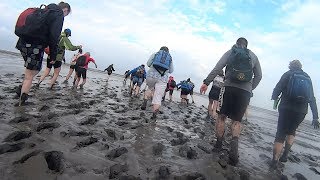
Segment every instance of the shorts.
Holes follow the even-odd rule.
[[[279,111],[278,123],[277,130],[275,140],[275,142],[283,143],[284,142],[287,135],[295,135],[296,130],[300,124],[304,119],[306,114],[298,112],[296,112],[288,110],[282,110],[284,109],[280,110]]]
[[[191,91],[187,89],[181,89],[181,95],[186,95],[190,94]]]
[[[21,51],[20,52],[25,62],[24,67],[26,67],[26,69],[40,71],[42,67],[42,64],[44,52],[44,46],[40,45],[35,45],[27,43],[23,40],[20,37],[19,39],[16,46],[16,48]]]
[[[87,70],[85,68],[79,67],[78,67],[76,71],[78,79],[79,78],[83,77],[81,78],[86,79],[87,74]]]
[[[194,92],[193,93],[193,89],[188,93],[192,96]]]
[[[154,104],[161,105],[163,94],[166,88],[166,82],[161,81],[161,79],[151,78],[153,77],[149,77],[146,79],[146,83],[148,87],[148,89],[154,91],[153,99],[152,100],[152,104]]]
[[[75,65],[70,65],[70,69],[75,69]]]
[[[143,82],[143,78],[135,77],[134,76],[132,80],[133,84],[133,87],[136,83],[138,87],[142,87],[141,86]]]
[[[219,99],[220,92],[221,88],[216,88],[218,87],[213,86],[210,91],[209,94],[209,98],[210,100],[214,100],[218,101]]]
[[[173,89],[166,88],[165,91],[166,92],[170,91],[169,92],[169,96],[170,94],[172,97],[173,93]]]
[[[231,87],[227,86],[228,87],[222,87],[220,92],[219,99],[219,105],[217,109],[218,114],[226,115],[228,117],[234,121],[238,121],[241,122],[243,116],[250,101],[251,95],[251,93],[247,91],[235,87]]]
[[[110,75],[113,73],[109,71],[108,70],[107,74]]]
[[[50,68],[54,67],[54,69],[59,68],[61,67],[62,63],[61,61],[55,61],[55,63],[53,64],[49,63],[51,62],[50,58],[47,58],[47,68],[52,69]]]

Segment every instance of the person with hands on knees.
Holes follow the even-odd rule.
[[[86,83],[87,73],[88,65],[90,62],[94,63],[96,68],[97,68],[97,65],[94,59],[91,57],[89,52],[86,52],[85,54],[77,58],[75,66],[76,66],[76,68],[77,78],[75,83],[73,87],[73,89],[77,89],[79,83],[82,76],[83,81],[80,85],[80,89],[83,89],[84,84]]]
[[[289,63],[289,71],[285,72],[282,76],[280,80],[277,84],[273,91],[272,98],[275,102],[279,102],[279,97],[281,94],[280,103],[278,108],[279,114],[278,121],[277,130],[274,143],[273,154],[273,159],[270,167],[276,169],[278,164],[278,161],[285,162],[287,161],[289,152],[293,144],[296,132],[296,130],[304,119],[308,111],[308,105],[309,103],[313,115],[313,119],[312,124],[315,128],[319,128],[318,113],[316,101],[313,90],[312,81],[308,74],[302,70],[302,63],[298,60],[294,60]],[[281,152],[283,148],[284,141],[286,142],[282,156],[280,157]]]
[[[130,94],[131,96],[134,90],[134,96],[138,97],[140,90],[140,88],[146,78],[146,74],[145,65],[143,64],[132,70],[127,73],[126,72],[125,79],[127,79],[131,74],[132,78],[132,84],[130,84]]]
[[[231,130],[232,136],[232,140],[230,144],[229,161],[230,165],[236,165],[238,162],[238,141],[241,130],[241,121],[250,100],[252,92],[258,85],[262,78],[262,74],[260,64],[258,58],[251,50],[247,49],[248,41],[242,37],[237,40],[235,45],[223,55],[214,68],[203,82],[203,84],[200,89],[200,93],[205,93],[208,87],[208,86],[221,71],[226,66],[224,84],[220,91],[218,108],[217,110],[218,116],[216,124],[216,132],[217,140],[214,149],[218,151],[222,149],[224,133],[225,133],[225,121],[228,116],[232,121]]]

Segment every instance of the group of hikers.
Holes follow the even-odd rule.
[[[208,113],[215,122],[216,142],[214,146],[217,151],[223,149],[225,130],[225,122],[228,117],[232,122],[231,129],[232,139],[230,144],[229,159],[229,164],[236,165],[239,160],[238,146],[242,119],[253,95],[252,91],[257,87],[262,78],[262,73],[258,57],[248,48],[248,41],[241,36],[236,42],[220,59],[210,73],[204,80],[199,93],[205,93],[209,85],[213,82],[209,95]],[[38,8],[28,9],[19,16],[16,27],[15,32],[19,39],[16,47],[20,51],[25,63],[25,76],[19,94],[19,102],[24,103],[27,99],[33,78],[38,74],[41,69],[45,48],[49,47],[47,67],[38,84],[40,84],[54,66],[54,74],[49,87],[53,86],[59,74],[66,50],[80,50],[74,58],[70,67],[70,71],[65,80],[67,82],[75,68],[77,73],[73,87],[77,88],[81,77],[83,78],[80,88],[86,83],[86,72],[89,62],[93,62],[96,66],[94,59],[90,57],[90,53],[82,54],[82,46],[73,46],[68,39],[72,32],[68,28],[61,33],[64,17],[71,13],[71,6],[67,3],[62,2],[58,4],[50,4],[44,8]],[[273,156],[271,167],[276,168],[279,160],[285,163],[294,140],[296,130],[307,114],[309,103],[311,108],[313,116],[312,126],[319,128],[318,112],[311,79],[307,73],[302,70],[302,63],[298,60],[294,60],[289,63],[289,71],[284,73],[274,89],[271,100],[280,101],[278,109],[279,113],[277,131],[275,136]],[[188,79],[177,84],[170,74],[174,72],[173,60],[167,47],[163,45],[160,50],[152,54],[146,64],[149,68],[147,72],[144,64],[126,73],[124,83],[131,74],[132,82],[129,93],[137,96],[144,81],[146,81],[147,88],[144,94],[141,109],[146,110],[149,98],[152,98],[153,111],[151,118],[156,119],[162,103],[169,90],[169,100],[172,100],[172,94],[175,87],[181,89],[181,103],[188,103],[187,95],[190,94],[192,98],[194,84]],[[114,69],[112,64],[105,71],[110,75]],[[45,23],[36,20],[45,18]],[[286,143],[283,149],[284,140]]]

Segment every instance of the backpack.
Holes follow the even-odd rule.
[[[229,78],[233,81],[238,82],[249,82],[252,80],[253,74],[252,61],[250,56],[249,51],[247,48],[243,48],[233,47],[232,50],[231,54],[229,57],[229,59],[226,70],[230,74]]]
[[[156,53],[152,64],[155,69],[163,76],[166,71],[170,69],[170,64],[171,66],[172,59],[171,54],[170,56],[169,52],[168,52],[161,50]]]
[[[47,39],[44,39],[43,34],[47,28],[46,20],[48,15],[50,11],[45,5],[41,5],[40,8],[29,8],[25,10],[20,14],[16,23],[15,29],[15,33],[18,37],[22,38],[31,39],[38,39],[42,42],[46,42]],[[44,8],[41,7],[45,6],[44,7]]]
[[[86,58],[87,60],[86,56],[83,55],[79,57],[78,58],[76,61],[76,66],[79,67],[84,67],[86,63]]]
[[[144,69],[142,68],[140,68],[136,71],[135,76],[136,76],[140,78],[142,78],[144,75]]]
[[[213,82],[213,86],[217,87],[218,88],[222,88],[223,86],[224,78],[223,77],[218,75],[218,76],[215,77]]]
[[[287,85],[287,95],[289,99],[299,103],[309,103],[312,95],[312,84],[311,80],[309,76],[303,73],[293,73],[290,78]]]
[[[176,87],[176,82],[173,80],[171,80],[170,85],[170,87],[174,87],[172,88]]]

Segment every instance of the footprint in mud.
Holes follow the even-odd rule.
[[[124,121],[119,121],[115,123],[116,125],[121,126],[128,124],[128,122]]]
[[[170,175],[170,171],[168,167],[164,166],[161,166],[158,171],[158,174],[156,179],[168,179]]]
[[[89,117],[89,118],[79,123],[81,125],[92,125],[96,124],[97,121],[98,123],[98,119],[94,117]]]
[[[61,133],[60,131],[60,135],[63,137],[64,137],[68,135],[69,136],[89,136],[93,134],[92,132],[81,131],[77,131],[71,130],[67,132],[62,131]]]
[[[110,170],[109,179],[113,179],[118,177],[121,173],[126,172],[129,170],[129,166],[127,164],[121,165],[123,164],[116,164],[112,166],[111,165]]]
[[[117,148],[110,151],[106,156],[108,158],[111,160],[112,160],[119,157],[124,154],[128,152],[127,148],[123,147],[119,147],[121,148]]]
[[[22,139],[28,138],[33,134],[29,131],[16,131],[14,132],[9,134],[4,140],[4,142],[11,142],[18,141]]]
[[[30,158],[37,155],[41,152],[43,151],[40,150],[34,150],[36,151],[32,151],[32,152],[25,155],[21,158],[19,158],[21,159],[14,162],[12,163],[15,164],[22,164]]]
[[[188,146],[183,146],[179,148],[179,154],[181,157],[185,157],[189,159],[197,159],[198,153],[192,148]]]
[[[123,175],[119,177],[119,180],[143,180],[139,177],[137,177],[130,175],[124,175],[126,176]]]
[[[104,130],[107,134],[107,135],[115,140],[117,139],[116,136],[115,130],[109,129],[104,129]]]
[[[203,151],[208,154],[211,154],[212,153],[212,149],[209,147],[205,145],[199,143],[197,146],[197,147]]]
[[[157,143],[157,144],[153,146],[153,155],[156,156],[162,155],[162,153],[165,147],[163,144],[159,143]]]
[[[36,131],[39,132],[45,129],[49,129],[51,131],[56,128],[60,127],[60,124],[56,122],[44,122],[46,123],[42,123],[37,126]]]
[[[298,180],[307,180],[307,178],[301,174],[299,173],[297,173],[292,176]]]
[[[184,134],[180,132],[176,132],[176,134],[178,138],[176,139],[172,139],[171,141],[171,145],[173,146],[182,145],[189,141],[189,140],[188,138],[184,136]]]
[[[62,161],[64,157],[63,158],[63,153],[59,151],[52,151],[44,153],[44,156],[47,163],[49,169],[55,172],[62,172],[64,167],[64,165]]]
[[[91,137],[87,138],[79,142],[77,142],[77,147],[76,145],[75,149],[80,148],[82,148],[90,145],[94,143],[98,142],[98,138],[94,137]]]
[[[174,180],[204,180],[206,179],[204,175],[201,174],[196,172],[196,173],[185,174],[185,175],[180,176],[176,176],[175,175]]]
[[[3,154],[9,152],[15,152],[20,150],[25,147],[25,143],[23,142],[19,142],[21,143],[9,144],[1,144],[0,147],[0,154]]]
[[[46,105],[42,106],[39,110],[40,112],[45,111],[49,109],[50,109],[50,107]]]

